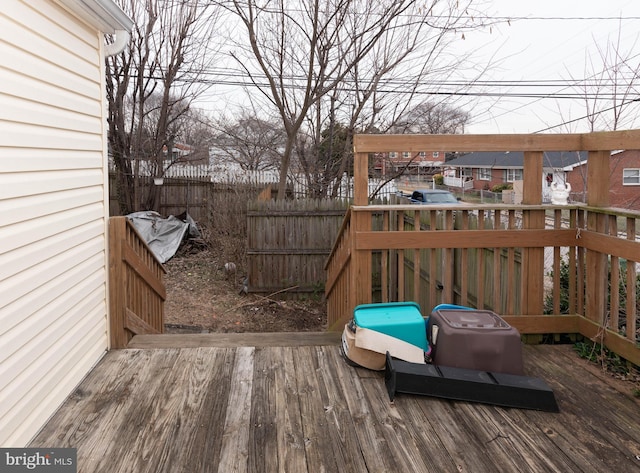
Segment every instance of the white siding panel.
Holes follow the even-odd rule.
[[[18,401],[7,415],[0,419],[0,431],[4,437],[2,446],[21,446],[26,445],[53,413],[52,405],[59,406],[67,397],[71,389],[75,387],[105,353],[106,335],[102,326],[90,323],[100,314],[101,309],[96,309],[95,313],[86,313],[87,317],[54,345],[50,351],[25,370],[25,376],[32,376],[38,379],[38,385],[33,387],[30,391],[22,393]],[[16,399],[17,393],[10,398]]]
[[[0,308],[0,335],[15,325],[22,322],[36,311],[45,306],[57,297],[57,291],[65,289],[70,290],[75,285],[83,281],[83,277],[90,272],[96,270],[95,264],[102,264],[99,260],[104,257],[98,237],[78,245],[75,252],[69,252],[55,255],[40,263],[31,265],[26,269],[16,273],[0,284],[0,293],[5,297]],[[88,259],[77,261],[79,251],[85,251],[91,255]],[[24,266],[34,261],[30,256]],[[38,274],[48,270],[47,274]],[[87,258],[86,254],[81,256]]]
[[[5,96],[0,111],[0,120],[8,122],[25,123],[34,125],[52,127],[56,128],[62,125],[66,128],[85,133],[99,134],[102,129],[100,121],[94,119],[90,119],[85,115],[36,102],[19,99],[9,96]]]
[[[0,389],[3,394],[0,397],[0,418],[6,413],[4,409],[10,409],[7,405],[12,402],[8,399],[3,399],[4,393],[10,394],[12,390],[21,389],[14,380],[24,376],[24,369],[57,344],[58,340],[63,338],[66,332],[74,329],[75,325],[82,323],[88,314],[100,304],[100,286],[91,293],[86,292],[103,274],[98,271],[85,281],[78,284],[78,289],[50,303],[52,307],[45,307],[14,329],[1,335],[3,343],[10,352],[0,364]],[[64,308],[69,316],[65,319],[51,319],[50,314],[56,309]],[[24,378],[30,382],[37,383],[37,379]],[[39,326],[47,329],[40,331]]]
[[[7,146],[14,147],[18,147],[28,142],[31,148],[65,150],[66,149],[96,151],[100,149],[100,145],[99,136],[60,129],[42,127],[3,121],[0,120],[0,135],[3,141]]]
[[[40,217],[61,212],[73,208],[81,207],[93,204],[101,204],[104,198],[104,196],[100,188],[94,186],[49,193],[46,202],[42,201],[41,195],[34,195],[26,196],[10,200],[0,200],[0,227],[5,223],[11,222],[13,224],[30,220]],[[0,280],[2,272],[0,263]]]
[[[62,6],[55,2],[38,0],[35,4],[33,0],[9,0],[13,3],[23,4],[30,8],[43,17],[48,19],[56,26],[69,32],[79,41],[93,46],[97,50],[98,46],[97,41],[102,41],[102,35],[98,34],[100,39],[96,39],[97,33],[93,28],[83,23],[78,23],[77,19],[69,14]],[[24,18],[28,17],[31,13],[27,10],[25,10]],[[22,21],[22,24],[30,24]],[[11,17],[17,16],[12,13]]]
[[[28,196],[48,194],[57,192],[61,192],[67,189],[78,189],[96,186],[100,187],[104,176],[102,169],[80,169],[76,170],[71,170],[48,172],[14,173],[0,173],[0,200],[19,198],[23,196]]]
[[[98,254],[99,258],[103,258],[101,240],[90,240],[70,251],[56,255],[25,271],[15,274],[7,280],[0,282],[0,298],[2,306],[0,310],[0,321],[6,318],[20,320],[26,313],[16,313],[8,317],[2,313],[3,308],[9,306],[15,301],[20,301],[24,299],[33,299],[31,308],[45,303],[56,295],[54,291],[71,290],[70,279],[73,274],[73,269],[79,262],[77,258],[87,254],[92,255]],[[8,326],[12,323],[8,321],[3,326]],[[0,333],[5,329],[0,328]]]
[[[44,239],[53,237],[62,232],[72,229],[76,231],[80,226],[90,222],[97,222],[102,223],[101,207],[98,205],[80,207],[63,212],[44,216],[40,218],[13,224],[5,228],[0,228],[1,233],[0,240],[0,250],[1,254],[21,248]],[[68,244],[63,244],[62,249],[68,248]]]
[[[95,72],[99,57],[97,39],[98,35],[96,33],[96,42],[92,45],[78,39],[67,30],[52,22],[35,10],[28,8],[20,8],[21,2],[10,0],[16,10],[21,10],[28,15],[13,14],[9,16],[0,15],[0,27],[3,31],[2,35],[4,42],[24,49],[25,43],[29,45],[30,56],[39,58],[76,72],[80,77],[98,77]]]
[[[106,151],[103,62],[99,52],[104,40],[102,33],[76,18],[54,0],[1,0],[0,5],[0,348],[0,446],[25,446],[108,348],[106,222],[108,216],[106,181]]]
[[[65,251],[70,246],[78,246],[92,239],[101,239],[103,234],[104,226],[100,221],[92,221],[78,227],[13,251],[0,255],[0,280],[4,280],[56,255],[61,249]]]
[[[71,150],[67,149],[63,150],[47,150],[46,154],[42,154],[39,150],[20,148],[0,147],[0,162],[2,162],[0,169],[3,172],[29,172],[62,170],[87,168],[98,169],[102,166],[102,155],[101,150],[91,153],[85,151]]]
[[[26,62],[17,62],[26,70],[18,71],[6,67],[4,61],[0,66],[0,79],[3,83],[3,90],[6,95],[22,97],[26,100],[50,105],[66,110],[73,110],[83,114],[90,115],[95,108],[100,106],[99,97],[95,90],[91,91],[91,84],[95,88],[97,84],[73,76],[71,71],[63,70],[50,63],[41,64],[32,59],[33,64]],[[21,56],[18,51],[0,43],[0,54],[13,62],[20,61]],[[51,80],[57,74],[63,82],[65,87],[56,87],[56,83]],[[76,89],[84,93],[80,94],[76,93]],[[45,72],[49,76],[44,76]]]

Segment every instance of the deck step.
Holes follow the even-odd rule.
[[[515,408],[530,409],[551,412],[560,412],[553,392],[545,382],[538,378],[436,365],[411,363],[395,359],[386,353],[385,384],[391,401],[393,401],[396,393],[404,393],[430,396],[455,400],[477,402]]]
[[[258,333],[215,333],[179,334],[136,335],[130,341],[126,348],[147,349],[185,348],[210,347],[219,347],[226,348],[247,346],[260,347],[291,346],[310,346],[339,345],[341,332],[280,332]]]

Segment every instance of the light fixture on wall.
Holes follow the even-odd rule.
[[[163,177],[155,177],[154,180],[154,184],[159,186],[163,185]]]

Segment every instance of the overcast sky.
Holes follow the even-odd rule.
[[[496,52],[502,60],[501,66],[491,71],[488,78],[499,81],[566,80],[585,77],[585,56],[591,54],[597,55],[596,43],[603,47],[610,41],[616,40],[620,30],[624,51],[638,51],[630,53],[636,66],[640,61],[640,0],[535,0],[529,1],[493,0],[489,10],[494,16],[514,18],[509,24],[502,24],[492,29],[492,33],[471,33],[466,35],[465,43],[470,45],[487,44],[484,50],[487,57]],[[506,97],[508,98],[482,100],[484,105],[472,110],[473,119],[466,133],[521,133],[538,132],[562,123],[582,117],[585,113],[582,100],[525,98]],[[506,85],[502,82],[492,90],[512,93],[527,92],[555,94],[571,90],[560,86],[543,89],[539,87]],[[550,132],[587,131],[585,120],[548,130]],[[640,127],[640,120],[631,121],[639,112],[635,111],[623,128]]]
[[[622,40],[621,53],[630,59],[636,69],[640,63],[640,0],[478,0],[478,6],[497,22],[494,27],[465,33],[464,41],[459,37],[451,46],[463,53],[480,48],[474,59],[482,67],[490,62],[494,63],[482,79],[483,83],[470,88],[472,94],[488,95],[466,108],[472,115],[465,133],[487,133],[582,132],[589,131],[588,122],[580,118],[586,115],[583,98],[561,99],[557,96],[580,92],[568,85],[567,81],[584,79],[590,75],[585,68],[587,57],[592,56],[595,63],[600,63],[598,48],[606,49],[608,43],[617,41],[619,32]],[[237,86],[220,84],[206,93],[202,99],[208,109],[226,112],[247,101],[235,92]],[[636,109],[626,111],[620,129],[640,128],[640,100]],[[466,79],[461,71],[454,71],[448,79],[455,82]],[[460,97],[455,106],[464,106],[465,97]],[[228,78],[233,83],[242,79],[239,75]],[[515,95],[534,95],[524,99]]]

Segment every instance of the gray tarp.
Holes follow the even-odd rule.
[[[190,225],[174,216],[170,216],[166,219],[161,217],[159,213],[152,211],[142,211],[127,215],[127,217],[132,223],[141,236],[161,263],[164,263],[174,256],[186,235],[189,230]]]

